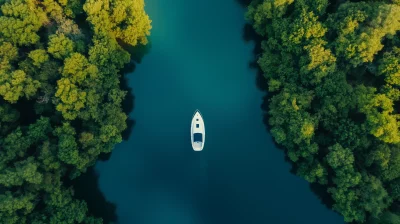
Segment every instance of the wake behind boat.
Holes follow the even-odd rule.
[[[194,151],[202,151],[204,147],[205,137],[205,130],[204,121],[202,116],[199,110],[196,110],[193,116],[191,126],[191,140],[192,146]]]

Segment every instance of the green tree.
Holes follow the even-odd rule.
[[[14,44],[23,45],[29,45],[34,44],[38,42],[40,37],[37,33],[42,26],[48,22],[48,19],[46,15],[40,7],[38,7],[34,0],[10,0],[1,5],[1,10],[2,14],[0,17],[0,32],[4,38]]]
[[[87,101],[87,97],[90,93],[90,88],[94,88],[97,83],[98,72],[97,67],[89,63],[87,59],[82,55],[78,53],[74,53],[71,57],[66,59],[65,62],[62,73],[63,77],[62,79],[58,80],[57,85],[58,88],[55,94],[56,97],[58,97],[60,103],[57,105],[56,109],[61,112],[65,118],[71,120],[75,119],[78,115],[80,110],[84,108]]]
[[[17,70],[10,73],[4,71],[0,71],[0,95],[4,97],[4,99],[12,103],[16,103],[20,97],[24,96],[29,99],[30,97],[34,96],[37,90],[40,86],[39,82],[26,75],[25,71]]]
[[[364,209],[372,214],[372,216],[377,217],[386,209],[388,208],[388,207],[392,202],[386,190],[379,179],[373,176],[366,176],[365,179],[365,183],[361,186],[360,190],[361,194],[361,198],[360,202]]]
[[[378,69],[378,73],[376,74],[381,75],[385,77],[386,84],[387,83],[392,86],[400,86],[400,48],[395,47],[392,52],[388,52],[384,53],[382,60],[381,59]]]
[[[367,122],[366,123],[369,129],[371,134],[385,142],[392,143],[396,143],[400,142],[400,138],[397,123],[397,116],[393,112],[393,101],[383,94],[377,94],[375,95],[365,96],[361,96],[360,103],[360,111],[366,114],[367,118]]]
[[[32,50],[29,54],[29,57],[33,60],[33,64],[38,67],[42,66],[41,65],[49,60],[49,57],[46,51],[42,49],[38,49],[33,51]]]
[[[86,13],[81,0],[0,0],[0,223],[15,224],[72,223],[82,223],[99,224],[104,222],[101,218],[90,216],[86,201],[78,200],[74,195],[74,182],[69,180],[77,177],[89,167],[94,165],[100,154],[111,152],[115,145],[122,140],[121,133],[127,126],[126,121],[127,117],[121,106],[127,92],[120,90],[121,70],[125,64],[130,62],[130,54],[123,47],[121,43],[132,45],[147,42],[151,22],[144,11],[144,4],[142,0],[130,2],[122,1],[85,2],[93,14]],[[99,4],[104,7],[98,12],[93,11]],[[98,21],[94,17],[99,15],[103,15]]]
[[[79,163],[79,156],[78,145],[75,140],[75,135],[76,133],[73,127],[71,127],[69,123],[64,123],[63,126],[59,127],[55,129],[55,135],[58,136],[59,140],[58,147],[59,148],[58,152],[58,156],[60,160],[68,164],[70,164],[74,165]]]
[[[47,50],[54,58],[59,59],[64,59],[70,56],[74,51],[75,45],[74,47],[74,42],[67,37],[63,34],[58,34],[60,35],[51,35],[49,38],[48,48]]]
[[[400,28],[400,23],[397,19],[400,15],[400,10],[399,6],[380,2],[374,3],[365,3],[367,2],[353,3],[349,2],[340,6],[337,13],[333,15],[330,21],[331,25],[337,32],[339,36],[335,42],[338,54],[349,60],[354,67],[359,65],[362,63],[372,62],[375,55],[384,47],[380,40],[387,35],[394,35]]]
[[[330,150],[330,151],[326,157],[327,159],[328,164],[334,169],[347,166],[352,166],[354,162],[354,156],[352,152],[348,149],[347,148],[343,148],[340,144],[336,144],[328,149]]]
[[[139,41],[142,45],[147,43],[147,37],[151,28],[151,21],[144,10],[144,0],[126,1],[120,0],[104,1],[100,1],[90,0],[85,3],[83,8],[88,15],[88,21],[90,21],[93,26],[96,33],[104,35],[112,34],[112,35],[130,45],[135,46]]]
[[[318,182],[325,185],[333,200],[333,209],[342,214],[346,222],[364,223],[371,220],[377,223],[397,223],[398,215],[395,208],[400,207],[398,181],[400,177],[399,142],[399,117],[400,86],[399,76],[400,40],[397,34],[400,29],[400,5],[398,0],[355,1],[299,0],[253,0],[249,6],[246,17],[258,34],[262,36],[261,47],[262,53],[257,61],[268,84],[268,110],[270,131],[276,142],[285,148],[286,154],[293,163],[296,174],[311,182]]]

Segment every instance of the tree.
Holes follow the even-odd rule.
[[[332,26],[337,32],[339,36],[335,42],[338,54],[349,60],[351,64],[355,67],[363,63],[372,62],[375,56],[383,47],[381,39],[387,35],[394,35],[396,31],[400,29],[400,23],[397,19],[400,15],[400,7],[396,5],[381,3],[369,3],[362,2],[358,3],[347,3],[340,6],[337,13],[333,15],[330,21]],[[334,21],[340,21],[338,23]]]
[[[352,166],[354,162],[354,156],[352,152],[348,149],[347,148],[343,148],[340,144],[336,144],[329,148],[330,151],[326,157],[327,159],[328,164],[334,169],[347,166]]]
[[[310,182],[318,182],[325,185],[333,200],[333,209],[342,214],[346,222],[364,223],[371,220],[377,223],[397,223],[398,215],[394,209],[400,206],[398,181],[400,177],[399,142],[399,120],[400,83],[399,74],[400,40],[397,34],[400,29],[400,1],[384,0],[369,1],[283,0],[253,0],[249,6],[246,17],[263,40],[261,42],[262,54],[257,61],[268,84],[269,97],[267,113],[270,131],[276,142],[284,148],[287,156],[293,162],[295,173]]]
[[[17,156],[20,157],[24,157],[27,149],[30,147],[31,143],[28,138],[22,131],[20,127],[18,127],[10,133],[1,141],[2,145],[2,149],[0,152],[0,167],[4,168],[4,167],[7,163],[8,162],[14,160]]]
[[[32,50],[29,54],[29,57],[33,60],[33,64],[38,67],[41,67],[41,65],[49,60],[49,57],[46,51],[42,49],[38,49],[33,51]]]
[[[323,37],[327,31],[323,24],[318,21],[318,17],[311,11],[305,9],[301,9],[299,13],[300,13],[299,17],[294,19],[292,23],[288,27],[288,28],[281,33],[282,45],[287,51],[292,52],[299,54],[303,50],[302,47],[310,44],[314,41],[319,39]]]
[[[17,195],[19,194],[14,195],[9,191],[8,191],[4,193],[6,194],[0,194],[0,212],[4,214],[14,214],[18,211],[20,211],[24,213],[28,213],[32,211],[34,207],[34,203],[35,195],[31,194],[25,194]],[[17,218],[18,220],[18,217],[14,217]]]
[[[44,24],[48,22],[47,16],[39,6],[38,8],[34,0],[11,0],[1,5],[2,16],[0,16],[0,32],[5,39],[13,44],[24,45],[29,45],[34,44],[38,42],[40,37],[37,33]]]
[[[120,89],[121,70],[130,60],[130,54],[122,47],[146,42],[150,27],[150,21],[144,10],[144,4],[142,0],[130,2],[122,1],[85,2],[90,7],[105,3],[99,14],[105,15],[98,20],[94,20],[98,13],[89,14],[84,11],[83,2],[78,0],[0,0],[0,187],[0,223],[14,224],[73,223],[103,224],[102,218],[90,216],[86,201],[78,200],[74,195],[74,184],[72,180],[95,164],[100,154],[111,152],[115,145],[122,140],[121,133],[127,126],[126,122],[127,116],[121,108],[126,92]]]
[[[78,223],[82,223],[86,217],[87,210],[87,206],[85,202],[83,201],[73,200],[75,201],[72,201],[68,204],[60,208],[54,209],[53,213],[49,220],[49,224],[66,223],[71,223],[69,224]]]
[[[370,212],[374,217],[378,217],[384,210],[388,208],[388,206],[392,203],[391,199],[379,179],[373,176],[365,176],[365,184],[361,185],[360,191],[361,193],[361,198],[360,203],[366,211]]]
[[[16,103],[19,98],[23,96],[29,99],[30,97],[34,96],[37,90],[40,86],[39,82],[26,75],[25,71],[17,70],[10,73],[6,73],[5,71],[0,71],[0,95],[4,97],[4,99],[12,103]]]
[[[311,183],[313,183],[318,181],[319,184],[327,184],[327,171],[323,165],[322,165],[319,161],[316,160],[312,161],[307,161],[299,162],[299,167],[296,174],[302,177],[306,180]]]
[[[257,32],[262,35],[265,35],[268,19],[271,19],[275,17],[282,17],[286,11],[288,6],[292,4],[295,0],[281,0],[277,1],[271,0],[265,1],[254,1],[249,5],[248,10],[246,16],[249,21],[251,21]]]
[[[355,221],[360,222],[364,222],[366,218],[366,212],[362,209],[358,203],[359,197],[357,194],[357,192],[351,189],[347,188],[329,188],[327,192],[331,193],[332,197],[335,202],[334,206],[333,204],[333,209],[341,213],[344,217],[344,221],[347,222],[351,222]]]
[[[96,33],[103,35],[108,35],[110,34],[130,45],[135,46],[138,42],[145,45],[147,42],[147,37],[151,28],[151,21],[144,10],[144,0],[126,1],[121,0],[103,1],[88,0],[83,7],[88,16],[88,21],[90,21],[93,26]]]
[[[126,64],[130,61],[130,56],[128,52],[122,49],[122,47],[118,44],[116,40],[106,36],[97,35],[93,40],[94,44],[89,50],[89,61],[100,69],[103,74],[114,74]]]
[[[398,147],[391,147],[390,150],[390,158],[388,163],[386,167],[382,167],[382,172],[383,180],[390,181],[400,177],[400,152]]]
[[[366,114],[367,123],[366,123],[370,130],[371,134],[385,142],[392,143],[396,143],[400,142],[400,138],[398,130],[397,121],[397,116],[393,114],[393,101],[383,94],[376,94],[378,95],[363,96],[360,100],[361,107],[360,111]]]
[[[75,140],[75,134],[76,134],[75,130],[71,127],[69,123],[64,123],[63,126],[56,128],[54,133],[59,139],[58,148],[59,146],[58,154],[58,158],[65,163],[75,165],[79,163],[79,156],[78,145]]]
[[[398,200],[400,197],[400,179],[397,179],[393,180],[390,184],[389,190],[389,194],[393,197],[394,200]]]
[[[28,159],[24,160],[25,161],[15,163],[15,167],[11,168],[5,170],[5,172],[0,174],[0,183],[6,187],[21,186],[25,181],[32,184],[41,184],[43,177],[41,173],[37,171],[39,165],[35,162],[33,157],[28,157]]]
[[[400,216],[391,212],[386,212],[379,218],[380,219],[375,221],[376,224],[393,224],[400,223]]]
[[[13,125],[11,125],[19,119],[19,112],[11,107],[9,104],[3,104],[5,105],[0,105],[0,135],[3,136],[6,134],[11,130]]]
[[[18,56],[18,49],[10,43],[8,42],[2,42],[0,46],[0,62],[2,66],[2,67],[0,68],[5,69],[8,64],[9,66],[9,63],[16,60]]]
[[[387,83],[392,86],[400,86],[400,58],[399,60],[400,54],[400,48],[395,47],[392,52],[388,52],[384,53],[382,60],[380,60],[380,63],[378,69],[378,73],[376,74],[381,75],[385,77],[386,84]]]
[[[27,135],[30,140],[30,142],[41,142],[48,139],[48,135],[52,130],[51,124],[50,123],[50,119],[45,117],[42,117],[38,119],[37,122],[30,125],[29,124]]]
[[[58,111],[62,112],[65,118],[71,120],[75,119],[78,115],[80,110],[84,108],[87,101],[87,97],[90,93],[90,89],[96,87],[97,81],[98,72],[97,67],[89,63],[87,59],[82,55],[78,53],[74,53],[71,57],[66,59],[64,67],[62,72],[63,78],[58,81],[57,84],[58,88],[55,95],[59,99],[59,103],[56,108]]]
[[[48,48],[47,50],[54,58],[59,59],[64,59],[69,57],[74,51],[75,45],[74,47],[74,42],[67,37],[63,34],[58,34],[60,35],[51,35],[49,38]]]

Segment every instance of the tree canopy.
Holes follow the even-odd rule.
[[[102,223],[102,219],[89,214],[86,202],[74,198],[74,187],[69,180],[77,177],[95,163],[99,155],[111,152],[115,144],[122,141],[121,133],[127,128],[126,120],[127,116],[122,109],[122,103],[126,93],[120,87],[121,70],[125,64],[130,62],[130,54],[123,47],[146,43],[151,27],[151,22],[144,10],[144,0],[129,1],[117,0],[102,1],[52,0],[37,1],[31,0],[0,0],[0,223],[14,224],[35,223]]]
[[[253,0],[248,7],[246,17],[253,26],[255,31],[262,37],[262,53],[258,59],[258,63],[268,83],[269,98],[267,115],[271,133],[277,143],[283,146],[289,158],[295,165],[298,174],[311,183],[316,182],[323,185],[333,200],[333,209],[343,215],[345,222],[367,223],[366,222],[393,224],[400,222],[400,131],[400,31],[400,2],[395,0],[336,1],[322,0]]]

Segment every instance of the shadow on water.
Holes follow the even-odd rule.
[[[268,111],[269,103],[273,95],[268,94],[268,84],[264,76],[262,71],[257,62],[258,58],[261,57],[262,53],[261,42],[263,41],[263,37],[257,34],[253,28],[250,24],[246,24],[243,29],[243,39],[247,42],[254,42],[255,46],[253,50],[254,57],[253,61],[249,62],[249,67],[257,70],[256,77],[256,85],[261,91],[265,92],[261,106],[260,106],[264,114],[263,122],[269,134],[270,133],[271,127],[269,123],[269,118]],[[323,205],[325,205],[328,209],[332,209],[333,203],[334,202],[332,198],[327,191],[327,187],[316,183],[310,183],[309,186],[311,191],[316,195]],[[296,175],[297,166],[290,159],[285,152],[285,162],[291,164],[291,168],[290,173]],[[237,0],[238,3],[244,7],[250,4],[251,0]],[[274,143],[277,148],[284,151],[285,149],[280,145],[272,138]]]
[[[130,46],[123,46],[125,50],[129,52],[131,56],[131,60],[122,70],[123,77],[121,79],[120,88],[127,92],[126,96],[122,104],[123,111],[128,115],[133,111],[135,98],[133,94],[132,89],[128,84],[127,76],[135,71],[137,64],[140,64],[144,56],[150,52],[151,46],[151,41],[146,45],[138,45],[134,47]],[[122,134],[123,140],[128,140],[132,132],[135,122],[131,117],[128,117],[127,121],[127,127]]]
[[[134,108],[134,102],[135,98],[132,92],[132,88],[128,85],[128,81],[125,75],[123,76],[125,77],[121,78],[121,82],[120,86],[122,90],[126,91],[127,93],[123,102],[122,101],[122,106],[124,113],[128,115],[127,123],[127,128],[123,131],[122,136],[123,140],[128,140],[131,134],[133,128],[135,124],[135,122],[129,115],[133,110]]]
[[[89,214],[97,217],[101,217],[104,223],[115,223],[117,220],[116,209],[116,205],[107,201],[103,194],[100,190],[98,184],[98,175],[95,171],[91,166],[85,174],[83,174],[74,181],[75,197],[82,200],[86,201],[89,210]]]
[[[311,191],[316,195],[323,205],[325,205],[328,209],[332,209],[333,205],[334,202],[332,197],[329,194],[326,187],[317,183],[311,183],[310,186]]]
[[[249,62],[250,69],[251,68],[257,70],[256,75],[256,86],[262,91],[267,93],[267,90],[268,86],[262,71],[258,65],[257,61],[259,57],[260,57],[262,53],[261,44],[262,40],[263,40],[261,36],[257,34],[253,28],[250,24],[246,24],[243,29],[243,39],[247,42],[252,42],[256,45],[255,46],[253,50],[254,57],[252,61]],[[267,94],[264,98],[265,101],[267,96]],[[266,102],[264,101],[263,105]]]
[[[235,0],[243,7],[247,7],[252,1],[253,0]]]

